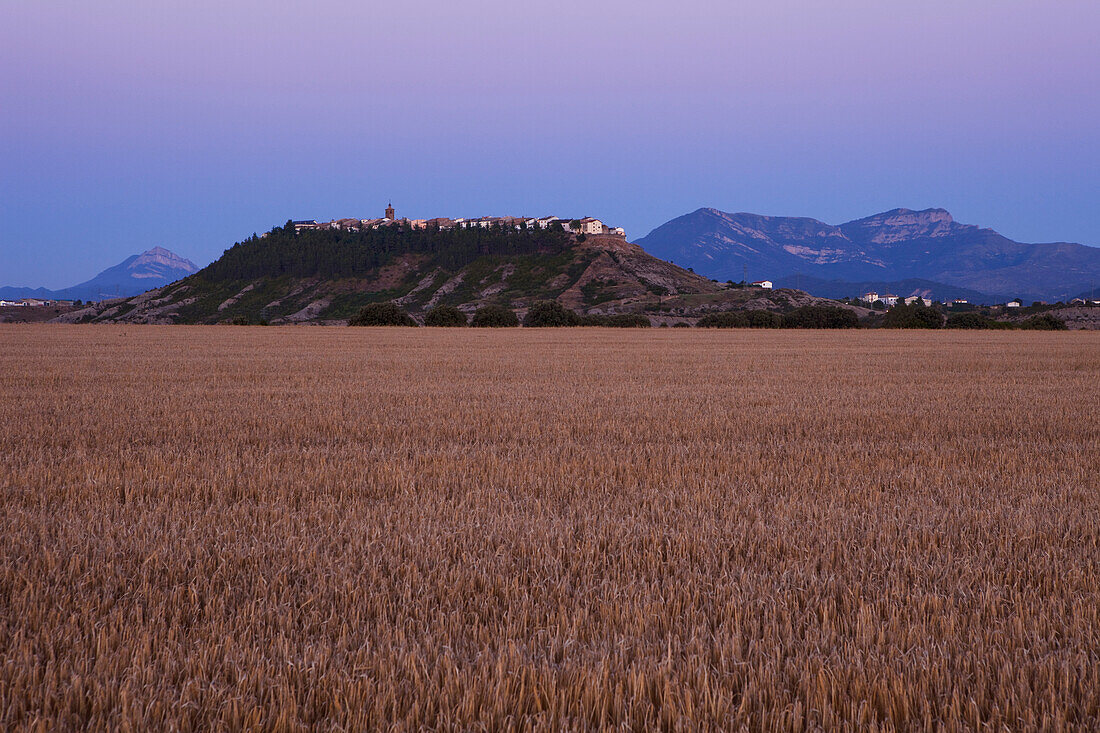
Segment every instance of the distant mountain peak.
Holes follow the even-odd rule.
[[[170,283],[194,273],[200,269],[192,262],[163,247],[157,246],[136,255],[132,255],[122,262],[104,270],[91,279],[77,285],[57,290],[6,287],[0,289],[0,297],[33,297],[65,299],[98,300],[131,296]]]
[[[192,273],[197,272],[199,268],[191,261],[178,255],[163,247],[156,246],[136,256],[127,266],[131,269],[146,267],[165,267],[170,269]]]
[[[863,225],[881,227],[900,227],[946,225],[955,224],[953,217],[947,210],[940,208],[932,208],[921,210],[915,210],[904,208],[898,208],[853,221],[841,226],[856,225]]]
[[[950,213],[940,208],[933,208],[917,211],[904,208],[899,208],[843,224],[839,227],[850,237],[859,238],[856,232],[870,232],[869,242],[886,245],[917,239],[947,237],[964,226],[956,224]]]

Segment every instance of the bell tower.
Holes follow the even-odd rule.
[[[385,210],[385,219],[390,220],[395,220],[395,211],[391,201]]]

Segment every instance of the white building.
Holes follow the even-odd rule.
[[[1019,308],[1023,305],[1020,300],[1013,300],[1006,303],[1004,307],[1011,308]]]
[[[766,289],[772,289],[773,285],[772,281],[764,280],[759,281],[755,281],[751,283],[751,286]]]
[[[586,235],[598,235],[603,233],[604,227],[603,223],[597,219],[589,217],[586,217],[580,220],[580,232]]]
[[[859,299],[864,302],[872,303],[879,299],[878,293],[873,291],[861,295]]]
[[[882,302],[889,307],[896,305],[899,299],[899,296],[891,294],[879,296],[879,298]]]

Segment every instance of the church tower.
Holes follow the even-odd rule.
[[[395,211],[392,205],[392,202],[390,202],[385,211],[385,219],[393,221],[395,218]]]

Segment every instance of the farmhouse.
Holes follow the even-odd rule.
[[[604,233],[604,225],[600,220],[590,217],[586,217],[580,220],[580,232],[587,235],[596,235]]]

